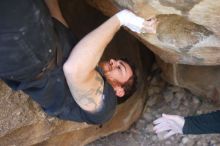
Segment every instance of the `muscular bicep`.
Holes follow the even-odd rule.
[[[103,94],[104,82],[102,78],[98,72],[94,71],[95,72],[92,72],[88,80],[82,82],[78,81],[75,81],[73,78],[71,81],[71,78],[67,78],[67,82],[74,99],[79,106],[83,109],[87,111],[94,112],[98,111],[101,108],[102,104],[102,98]]]

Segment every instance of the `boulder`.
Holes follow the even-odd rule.
[[[102,125],[89,125],[85,123],[79,123],[71,121],[66,121],[51,117],[44,113],[38,104],[33,101],[29,96],[20,91],[13,91],[2,81],[0,81],[0,107],[1,105],[0,114],[0,146],[18,146],[35,145],[44,146],[48,145],[77,146],[81,146],[101,137],[106,136],[112,133],[126,130],[140,115],[144,106],[145,96],[145,80],[153,62],[152,54],[144,49],[137,40],[128,33],[122,30],[115,36],[115,37],[106,50],[103,59],[122,57],[126,57],[133,61],[137,68],[138,80],[138,88],[134,95],[119,105],[118,104],[116,112],[111,120]],[[73,31],[79,39],[99,25],[107,19],[99,12],[89,6],[83,1],[79,1],[63,0],[61,5],[64,15]],[[143,63],[141,60],[141,55],[147,57]]]

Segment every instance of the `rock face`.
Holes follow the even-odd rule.
[[[100,0],[87,0],[90,4],[101,10],[105,15],[111,15],[115,13],[116,9],[129,9],[134,12],[138,15],[143,17],[146,19],[151,16],[155,16],[159,19],[159,24],[157,28],[157,34],[153,35],[146,34],[142,34],[137,36],[145,45],[162,59],[166,62],[171,63],[185,64],[196,65],[220,65],[220,40],[219,21],[220,3],[219,1],[205,0],[194,0],[190,1],[186,0],[122,0],[108,0],[104,1]]]
[[[103,59],[121,57],[126,57],[134,62],[137,67],[137,73],[139,77],[138,82],[138,89],[133,96],[128,99],[122,104],[118,105],[117,110],[113,118],[108,123],[101,125],[89,125],[85,123],[80,123],[68,121],[63,121],[46,115],[41,109],[37,103],[36,103],[28,96],[21,91],[16,92],[11,90],[4,82],[0,81],[0,107],[1,105],[0,114],[0,146],[7,146],[12,145],[16,146],[37,145],[41,146],[48,145],[77,146],[84,145],[96,139],[109,134],[127,129],[140,115],[143,108],[145,98],[143,95],[144,87],[144,82],[152,63],[152,54],[143,49],[141,50],[140,43],[128,33],[124,31],[120,31],[115,37],[108,47],[103,58]],[[84,1],[78,1],[64,0],[61,4],[64,14],[72,29],[76,34],[80,38],[100,24],[106,19],[103,15],[94,9],[86,5]],[[147,60],[146,60],[142,63],[140,53],[144,56],[148,56]]]
[[[216,105],[220,105],[220,81],[219,83],[220,77],[220,66],[197,66],[174,64],[166,63],[161,60],[157,58],[158,65],[162,68],[163,74],[163,78],[174,85],[175,85],[189,89],[190,91],[196,95],[200,96],[200,98],[206,97],[207,100]]]
[[[86,0],[92,5],[100,10],[107,15],[113,15],[116,10],[125,9],[129,9],[138,15],[143,17],[146,19],[152,16],[156,16],[159,21],[157,28],[157,33],[153,35],[151,34],[142,34],[138,35],[131,32],[133,34],[143,42],[157,57],[157,61],[163,72],[164,79],[173,84],[179,86],[186,88],[193,92],[193,93],[202,97],[207,97],[207,99],[215,103],[220,104],[220,84],[219,80],[220,76],[219,72],[220,56],[220,19],[219,15],[220,11],[220,1],[206,0],[190,0],[192,1],[184,0],[108,0],[104,1],[100,0]]]

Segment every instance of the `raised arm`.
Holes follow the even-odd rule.
[[[93,112],[97,111],[102,105],[103,87],[104,84],[102,78],[99,74],[95,69],[107,45],[112,39],[115,34],[119,29],[121,25],[125,25],[129,24],[129,28],[135,31],[139,31],[143,28],[144,24],[144,19],[141,18],[126,10],[125,10],[113,16],[97,28],[84,37],[73,49],[68,59],[64,65],[64,70],[65,76],[71,92],[75,100],[79,105],[83,109],[88,111]],[[149,23],[149,27],[151,27]]]
[[[79,105],[82,109],[92,112],[94,112],[101,108],[102,100],[102,94],[104,82],[98,72],[95,71],[95,68],[99,61],[107,44],[110,42],[114,35],[120,28],[120,22],[115,15],[108,20],[100,26],[88,34],[75,46],[68,59],[64,65],[65,76],[71,92],[75,100]]]

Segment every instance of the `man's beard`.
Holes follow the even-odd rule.
[[[120,85],[119,84],[116,80],[112,79],[113,78],[109,76],[110,73],[112,68],[111,67],[108,61],[103,61],[99,63],[99,67],[101,67],[104,75],[108,83],[113,87]]]
[[[108,73],[110,70],[109,66],[109,62],[107,61],[103,61],[99,63],[99,67],[101,67],[104,74],[105,76],[107,72]]]

